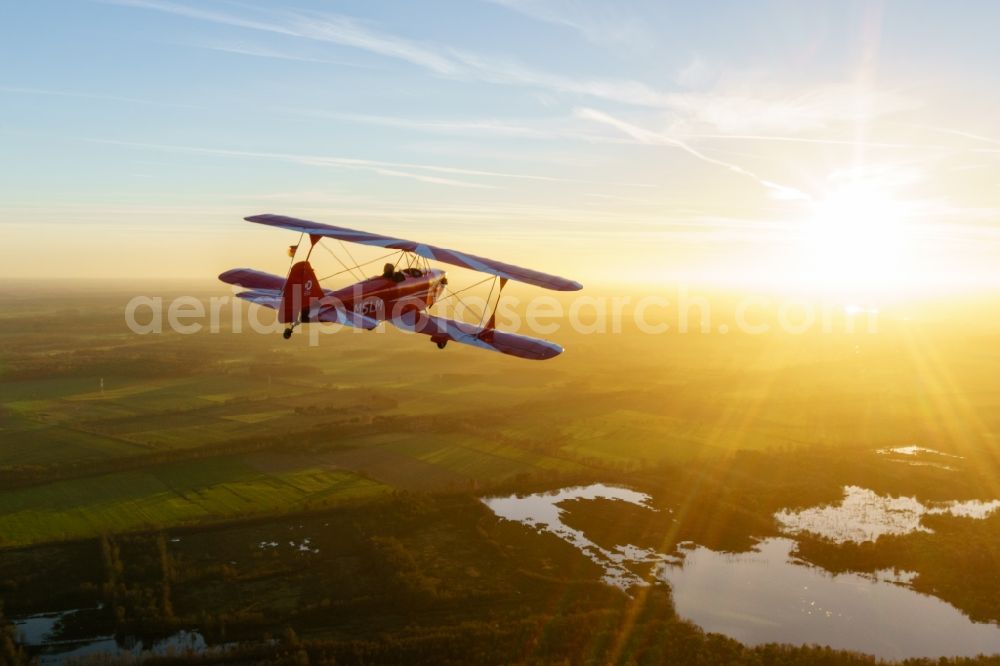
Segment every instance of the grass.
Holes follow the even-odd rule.
[[[131,455],[165,454],[193,480],[211,472],[193,491],[188,480],[164,477],[166,466],[54,483],[0,493],[1,537],[14,542],[60,537],[101,526],[124,530],[149,521],[182,521],[297,506],[313,495],[322,497],[325,475],[359,471],[391,487],[434,491],[476,482],[497,483],[514,476],[639,467],[663,463],[694,464],[740,450],[820,445],[859,449],[914,444],[955,452],[988,467],[1000,459],[1000,423],[992,364],[994,337],[967,337],[932,328],[935,363],[913,357],[907,336],[891,328],[876,336],[778,337],[680,335],[647,337],[634,332],[611,336],[553,335],[569,351],[551,362],[531,363],[465,349],[438,351],[421,339],[395,334],[329,336],[315,349],[302,337],[289,341],[256,335],[134,336],[122,331],[120,302],[96,297],[93,307],[62,315],[61,326],[30,333],[0,323],[0,470],[13,475],[18,465],[39,465],[71,476],[79,462],[103,461],[109,470]],[[276,471],[260,465],[256,453],[230,454],[262,441],[286,458]],[[227,447],[228,463],[201,458],[203,447]],[[123,499],[106,501],[107,486],[134,489]],[[76,506],[49,510],[62,497],[72,497]],[[28,305],[12,304],[5,315],[12,317]],[[34,501],[11,508],[18,493]]]
[[[292,414],[292,410],[276,410],[228,415],[222,418],[247,424],[254,424],[261,423],[275,419],[288,416]]]
[[[56,482],[0,493],[0,546],[15,546],[92,536],[105,532],[123,532],[150,527],[164,527],[287,511],[310,505],[316,506],[376,496],[389,490],[387,486],[346,471],[310,467],[267,473],[236,458],[221,458]]]
[[[0,430],[3,435],[3,464],[16,466],[43,464],[58,460],[66,463],[107,457],[128,456],[147,451],[142,447],[124,441],[58,426],[42,426],[38,425],[11,432]]]

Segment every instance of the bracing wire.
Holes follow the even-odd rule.
[[[398,258],[394,261],[393,266],[394,271],[399,266],[403,259],[407,257],[407,254],[405,250],[400,251]]]
[[[495,280],[497,276],[491,276],[456,291],[448,288],[449,294],[443,298],[436,301],[435,305],[439,304],[444,301],[454,297],[469,311],[474,312],[474,309],[469,306],[459,295],[461,293],[485,283],[491,280]],[[480,328],[482,325],[482,321],[485,315],[485,309],[481,316]]]
[[[342,240],[338,239],[338,242],[349,258],[354,264],[354,265],[362,275],[362,279],[364,279],[364,273],[360,269],[360,267]]]
[[[450,294],[436,301],[438,304],[454,296],[461,301],[457,294],[468,290],[485,283],[490,280],[493,280],[495,276],[490,276],[473,284],[458,290],[448,289],[449,293]]]
[[[361,270],[361,266],[366,266],[397,255],[396,251],[381,256],[359,264],[347,249],[343,242],[338,239],[338,241],[354,264],[353,268],[347,264],[328,247],[319,243],[344,269],[320,278],[320,282],[348,272],[356,279],[360,279],[354,273],[355,268],[362,274],[361,280],[365,279],[364,274]],[[490,276],[458,290],[447,288],[448,294],[442,298],[437,300],[435,305],[454,297],[468,310],[474,312],[472,308],[461,298],[459,294],[492,280],[491,288],[486,303],[486,308],[481,312],[479,328],[482,327],[489,304],[498,276],[490,274]],[[422,264],[425,270],[430,270],[428,259],[419,256],[415,257],[418,266]],[[394,265],[398,265],[407,255],[407,251],[401,251]],[[407,266],[412,268],[412,258]],[[300,243],[303,236],[300,235]]]
[[[352,268],[344,262],[331,250],[320,242],[319,244],[335,259],[350,273],[354,279],[362,280],[365,278],[358,278],[355,274]]]
[[[397,254],[395,251],[394,252],[387,254],[360,264],[359,266],[364,266],[384,260]],[[350,266],[344,269],[328,275],[319,279],[322,281],[351,271]],[[343,262],[341,262],[342,266]]]
[[[482,328],[485,321],[485,315],[487,310],[488,310],[493,291],[496,286],[498,276],[493,276],[493,280],[490,291],[488,295],[480,321],[479,327]],[[498,303],[499,301],[499,293],[498,295]]]
[[[465,302],[458,294],[459,293],[455,292],[450,295],[454,295],[457,299],[466,309],[474,312],[474,310],[469,306]]]

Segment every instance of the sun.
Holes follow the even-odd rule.
[[[864,296],[873,296],[898,291],[905,286],[912,269],[909,260],[910,233],[907,223],[908,205],[877,184],[859,179],[841,184],[810,204],[808,214],[800,226],[801,276],[812,285],[827,291],[841,292]]]

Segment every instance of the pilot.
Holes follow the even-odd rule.
[[[387,263],[384,265],[382,277],[393,281],[394,282],[401,282],[405,280],[405,275],[399,271],[395,271],[395,265],[391,263]]]

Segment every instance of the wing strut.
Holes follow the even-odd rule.
[[[310,246],[309,250],[307,254],[306,261],[308,261],[311,256],[312,251],[322,238],[322,235],[309,234],[310,242]]]
[[[486,323],[485,327],[482,327],[482,319],[480,324],[483,331],[480,335],[484,335],[496,328],[495,327],[496,312],[502,295],[502,291],[508,280],[507,278],[499,278],[499,287],[497,299],[490,316]],[[488,303],[492,295],[493,287],[491,285],[491,290],[486,302]]]

